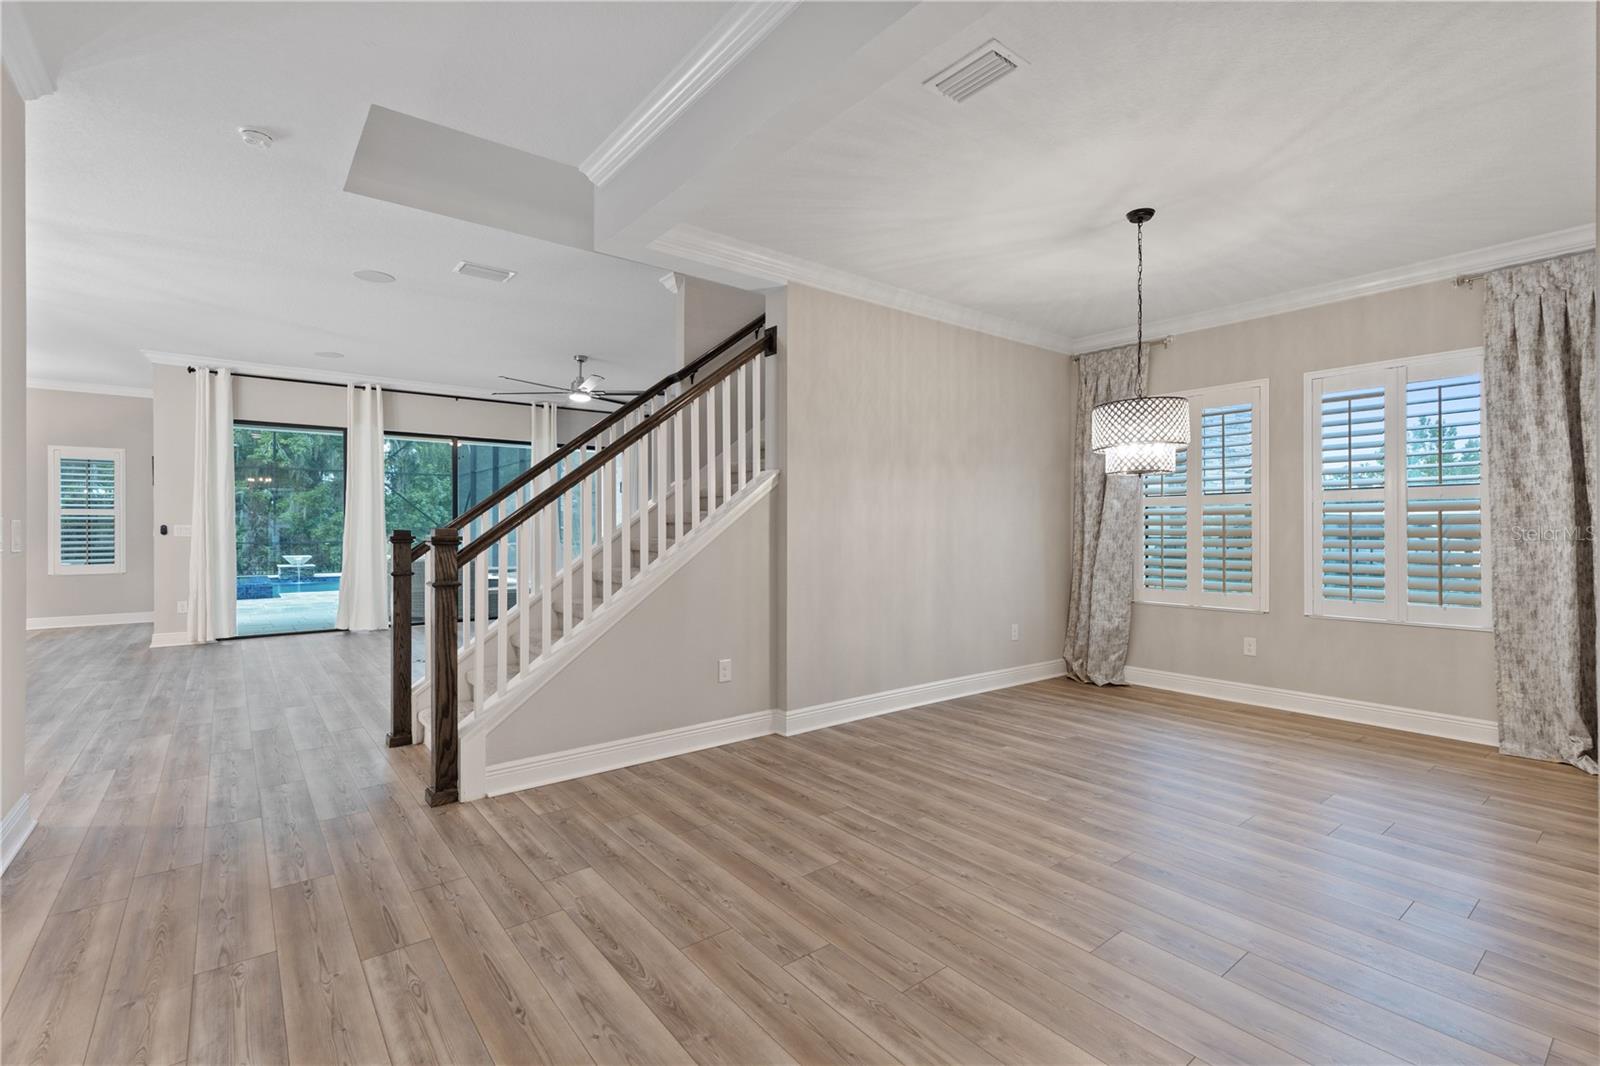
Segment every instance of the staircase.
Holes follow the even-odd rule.
[[[488,729],[528,701],[541,686],[675,569],[775,476],[766,467],[762,438],[766,356],[774,350],[774,333],[759,318],[683,369],[664,378],[575,441],[568,443],[417,546],[405,530],[394,533],[394,630],[391,746],[412,743],[418,735],[432,750],[433,781],[426,794],[433,806],[484,795]],[[418,561],[425,571],[424,679],[412,683],[411,581]]]

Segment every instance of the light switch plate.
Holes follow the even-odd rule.
[[[174,535],[187,537],[192,535],[192,525],[175,525],[173,528]]]
[[[23,548],[22,519],[12,519],[10,526],[10,550],[13,552],[21,552]]]

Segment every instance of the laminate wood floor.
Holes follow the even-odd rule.
[[[3,1062],[190,1063],[886,1062],[927,1063],[1594,1063],[1600,1056],[1596,783],[1573,769],[1501,757],[1485,748],[1145,690],[1042,682],[789,738],[769,737],[472,804],[431,810],[422,805],[423,750],[383,748],[388,651],[385,636],[320,635],[151,651],[147,626],[30,635],[28,783],[40,824],[3,878]]]

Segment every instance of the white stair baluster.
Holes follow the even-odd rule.
[[[518,557],[519,587],[517,611],[519,674],[526,669],[529,657],[530,646],[529,642],[531,607],[531,600],[535,592],[532,531],[534,527],[531,522],[525,522],[517,528],[516,537]]]
[[[493,549],[498,559],[496,604],[498,609],[498,618],[495,625],[495,644],[497,656],[496,677],[498,694],[503,694],[508,680],[508,631],[512,622],[508,613],[508,595],[512,577],[510,563],[511,542],[508,536],[500,541]]]
[[[738,486],[741,490],[749,481],[749,466],[747,449],[750,437],[746,422],[747,394],[749,370],[749,364],[747,363],[735,372],[732,379],[735,383],[735,423],[737,435],[738,473]]]
[[[693,517],[692,527],[698,528],[701,519],[700,506],[700,464],[699,460],[700,444],[700,398],[691,399],[688,408],[688,439],[689,478],[690,488],[688,508]]]
[[[593,613],[593,567],[591,549],[592,529],[594,524],[591,519],[590,510],[593,498],[592,486],[594,479],[592,475],[585,478],[578,487],[579,503],[579,515],[576,523],[579,558],[574,564],[574,580],[581,572],[582,586],[583,619],[586,623]]]
[[[609,603],[612,595],[612,551],[611,544],[615,525],[616,469],[614,461],[608,461],[601,469],[601,511],[600,534],[602,592],[602,605]]]
[[[676,540],[680,543],[684,534],[683,480],[684,415],[681,410],[673,416],[671,423],[673,466],[671,493],[673,500],[673,517]]]
[[[752,433],[753,437],[752,462],[754,473],[757,477],[763,472],[764,460],[765,421],[763,407],[762,382],[765,360],[764,354],[758,354],[752,362]]]
[[[659,426],[651,432],[652,448],[654,455],[654,481],[652,497],[655,514],[656,540],[655,555],[658,560],[666,549],[667,510],[666,489],[666,452],[670,436]]]
[[[731,403],[732,375],[724,379],[719,388],[721,395],[721,436],[720,467],[721,501],[725,502],[731,494],[731,445],[732,439],[731,428]]]
[[[472,605],[473,620],[472,633],[473,644],[470,653],[472,661],[472,674],[474,682],[473,701],[474,710],[483,706],[486,694],[485,682],[486,670],[486,628],[488,621],[488,574],[490,557],[487,551],[471,559],[473,596]],[[478,536],[482,536],[487,517],[479,519],[480,525]]]
[[[545,578],[541,600],[541,633],[540,656],[547,654],[552,640],[552,604],[554,569],[553,511],[547,506],[534,517],[538,525],[539,551],[541,571]]]
[[[633,466],[631,458],[632,448],[625,448],[619,457],[622,475],[622,503],[619,523],[621,528],[620,537],[620,564],[621,570],[618,582],[619,589],[627,584],[631,570],[631,518],[635,494],[633,490]]]

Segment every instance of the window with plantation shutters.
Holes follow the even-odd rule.
[[[50,542],[49,573],[61,575],[119,573],[124,572],[123,479],[124,451],[111,449],[53,446],[48,449],[49,464]]]
[[[1481,351],[1473,350],[1307,375],[1307,613],[1320,616],[1479,628],[1489,625],[1486,572],[1488,530],[1481,491],[1483,460]]]
[[[1143,554],[1134,598],[1142,602],[1255,610],[1265,608],[1264,537],[1265,458],[1263,454],[1266,382],[1253,382],[1190,392],[1192,447],[1180,451],[1175,472],[1143,475]]]

